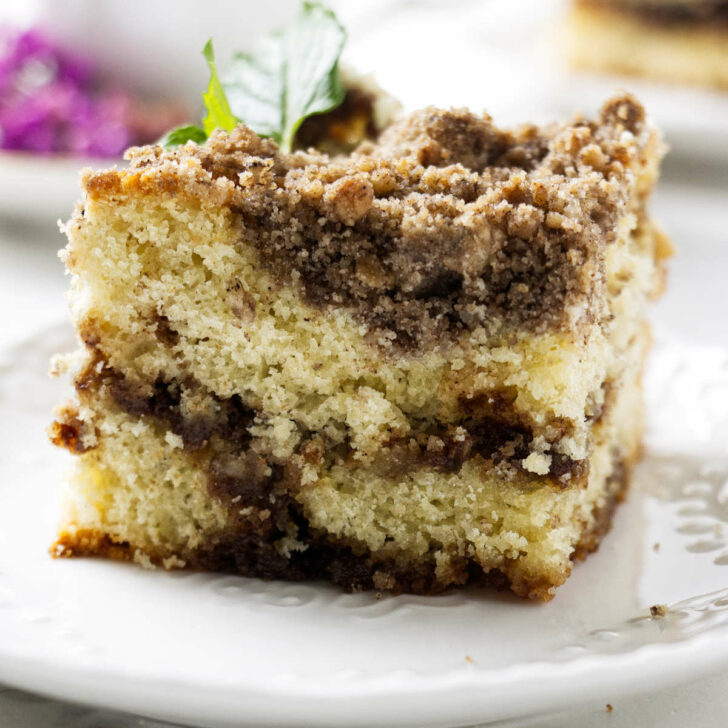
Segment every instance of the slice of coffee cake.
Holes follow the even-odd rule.
[[[572,0],[568,23],[570,59],[575,67],[604,72],[641,76],[662,81],[728,89],[728,0]]]
[[[347,588],[432,593],[469,582],[507,585],[519,595],[548,600],[570,574],[573,560],[598,547],[638,455],[642,430],[641,373],[649,338],[644,307],[661,288],[668,245],[644,208],[655,181],[663,145],[639,103],[627,94],[607,101],[597,119],[504,132],[486,115],[429,108],[403,119],[348,156],[330,157],[314,151],[285,154],[244,126],[168,153],[156,146],[130,150],[130,168],[84,174],[84,201],[66,227],[73,318],[85,349],[85,362],[75,378],[76,399],[59,411],[52,438],[79,458],[55,550],[57,556],[97,554],[172,567],[187,566],[268,578],[326,579]]]

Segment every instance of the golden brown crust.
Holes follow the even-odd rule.
[[[617,464],[610,483],[611,487],[604,504],[595,511],[595,519],[593,524],[589,529],[584,531],[572,554],[572,560],[583,560],[591,553],[597,550],[601,542],[611,528],[614,514],[618,505],[625,499],[631,480],[631,475],[633,468],[640,456],[639,449],[636,453]]]
[[[95,433],[90,433],[87,424],[80,419],[78,408],[74,403],[69,403],[57,409],[55,413],[56,417],[48,429],[48,435],[52,443],[57,446],[66,449],[73,454],[80,455],[90,449],[95,438]]]
[[[50,554],[56,558],[67,558],[87,556],[96,556],[121,561],[133,561],[133,552],[127,543],[114,543],[108,535],[91,529],[73,529],[61,531],[50,548]],[[161,557],[157,562],[161,564]]]

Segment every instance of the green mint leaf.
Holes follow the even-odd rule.
[[[239,118],[259,135],[273,138],[276,142],[281,143],[282,115],[281,105],[284,94],[284,79],[281,70],[284,64],[284,59],[278,34],[272,34],[262,40],[258,47],[256,55],[240,53],[235,55],[223,79],[223,85],[231,107]]]
[[[332,110],[343,101],[345,93],[340,83],[338,63],[347,35],[332,12],[316,2],[304,2],[298,18],[287,28],[264,37],[254,54],[237,54],[222,80],[217,71],[212,41],[208,41],[203,50],[211,75],[207,90],[203,95],[206,112],[201,128],[196,126],[181,127],[168,133],[160,142],[167,149],[190,141],[201,143],[217,128],[230,132],[241,120],[261,136],[272,137],[284,152],[291,152],[296,132],[305,118]]]
[[[316,3],[305,2],[298,22],[290,26],[286,34],[288,61],[286,68],[284,114],[282,132],[282,143],[285,151],[290,151],[296,131],[304,119],[315,114],[325,113],[342,103],[345,94],[339,80],[338,63],[346,38],[346,32],[337,20],[333,12]]]
[[[202,144],[207,140],[207,135],[203,129],[197,126],[191,125],[189,126],[181,126],[170,131],[161,138],[157,143],[166,149],[170,149],[182,145],[191,140],[198,144]]]
[[[207,112],[203,120],[204,131],[208,137],[215,129],[220,128],[226,131],[230,131],[235,128],[239,121],[232,113],[227,98],[216,69],[212,40],[210,38],[203,49],[203,55],[207,61],[211,74],[207,91],[203,95],[203,99]]]
[[[346,37],[345,31],[332,12],[318,3],[304,2],[301,13],[295,21],[282,31],[268,35],[252,55],[238,53],[223,80],[223,85],[230,111],[260,135],[273,137],[285,153],[291,151],[296,131],[302,122],[311,115],[327,112],[343,102],[344,92],[339,80],[338,62]]]

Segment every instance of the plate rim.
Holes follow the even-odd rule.
[[[54,698],[190,725],[231,726],[281,726],[303,728],[315,720],[322,728],[340,726],[343,719],[350,728],[365,728],[380,720],[388,725],[412,725],[431,728],[528,716],[573,707],[604,696],[613,701],[615,695],[635,695],[684,682],[686,672],[696,679],[728,666],[728,625],[679,642],[643,645],[626,653],[587,655],[560,663],[544,661],[516,664],[501,670],[472,670],[471,666],[458,668],[445,675],[385,674],[369,681],[347,682],[322,681],[313,690],[311,686],[271,685],[191,683],[178,678],[149,681],[150,676],[94,666],[82,666],[9,655],[0,651],[0,681],[10,686]]]

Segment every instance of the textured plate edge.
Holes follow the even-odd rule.
[[[79,667],[22,658],[0,659],[0,680],[8,685],[58,699],[129,712],[187,725],[232,726],[272,726],[296,728],[313,725],[338,728],[344,720],[350,728],[369,728],[373,723],[430,728],[481,723],[573,707],[597,698],[639,694],[681,683],[687,675],[695,679],[728,666],[728,627],[680,643],[646,645],[626,654],[587,656],[562,663],[540,662],[516,665],[501,671],[475,671],[463,667],[449,674],[432,676],[392,673],[346,685],[333,681],[310,684],[253,685],[236,683],[205,685],[155,679],[151,676]]]

